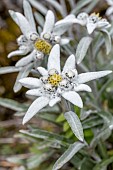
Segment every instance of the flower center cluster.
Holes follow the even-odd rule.
[[[94,22],[95,23],[100,20],[101,20],[100,14],[99,13],[95,14],[97,13],[92,13],[90,16],[90,20]]]
[[[49,75],[48,82],[49,83],[53,86],[58,86],[58,85],[62,80],[62,79],[61,75],[57,74],[54,74],[50,76]]]
[[[35,43],[35,48],[41,52],[42,52],[47,55],[49,54],[52,48],[52,45],[50,44],[46,41],[41,39],[37,39]]]

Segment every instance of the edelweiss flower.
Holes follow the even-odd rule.
[[[68,30],[70,24],[63,26],[63,24],[55,22],[55,17],[52,11],[49,10],[45,18],[45,23],[41,34],[39,35],[37,32],[35,22],[33,17],[32,10],[29,3],[25,0],[23,2],[25,17],[20,13],[19,12],[9,11],[11,16],[16,23],[20,28],[23,34],[17,40],[17,42],[19,46],[19,50],[14,51],[9,54],[8,56],[9,58],[15,55],[25,55],[29,53],[30,51],[30,54],[25,57],[21,59],[16,63],[16,67],[19,67],[24,66],[30,63],[35,60],[39,60],[43,59],[44,55],[49,55],[53,45],[56,44],[65,44],[69,42],[69,39],[67,38],[61,38],[61,35]],[[70,15],[69,17],[74,17],[74,15]],[[64,19],[67,21],[68,16]]]
[[[86,26],[87,28],[88,33],[91,34],[92,34],[94,30],[100,30],[108,28],[111,26],[109,22],[108,23],[107,19],[104,19],[99,16],[99,13],[95,14],[97,13],[93,13],[90,15],[86,14],[88,13],[82,12],[84,13],[80,13],[77,17],[77,19],[76,17],[74,23],[77,23],[83,26]]]
[[[63,70],[61,73],[60,62],[60,48],[58,44],[51,49],[50,55],[48,59],[47,70],[46,69],[42,67],[38,67],[38,70],[42,76],[40,79],[28,77],[20,80],[20,83],[24,86],[31,89],[27,91],[28,96],[29,95],[33,95],[38,97],[32,104],[29,108],[23,120],[23,124],[30,120],[32,117],[44,107],[48,105],[52,107],[54,105],[59,102],[60,102],[62,97],[70,102],[75,105],[81,108],[83,107],[82,99],[81,98],[77,92],[80,91],[86,91],[91,92],[91,88],[87,85],[83,83],[102,77],[112,72],[110,71],[105,71],[93,72],[78,74],[76,69],[75,68],[75,56],[73,55],[69,56],[63,68]]]
[[[113,1],[111,0],[106,0],[106,1],[110,7],[107,9],[106,14],[108,16],[112,19],[113,17]]]

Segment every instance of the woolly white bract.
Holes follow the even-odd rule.
[[[81,108],[83,107],[83,103],[81,98],[79,94],[76,92],[82,91],[86,91],[91,92],[91,88],[87,85],[83,83],[105,76],[111,73],[111,71],[106,71],[90,72],[86,73],[78,74],[75,66],[75,57],[73,54],[69,56],[63,68],[62,72],[61,73],[60,60],[60,47],[59,45],[55,45],[52,49],[51,51],[48,59],[47,70],[46,69],[42,67],[38,67],[38,70],[42,76],[40,79],[30,77],[22,79],[19,82],[24,86],[31,89],[27,91],[28,96],[29,95],[33,95],[38,97],[31,105],[28,110],[23,120],[23,124],[30,120],[32,117],[44,107],[48,105],[52,107],[54,105],[59,102],[60,102],[62,97],[70,102],[75,105]]]

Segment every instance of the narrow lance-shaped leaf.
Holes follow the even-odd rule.
[[[67,111],[64,115],[64,116],[69,124],[73,132],[77,138],[81,141],[85,140],[84,139],[84,137],[82,125],[78,117],[74,112],[70,111],[68,113]]]
[[[83,37],[80,41],[77,47],[76,54],[77,64],[79,64],[84,58],[86,54],[93,39],[90,37]]]
[[[21,67],[18,68],[14,66],[9,66],[5,67],[0,67],[0,74],[5,74],[10,73],[17,72],[21,70]]]
[[[95,136],[96,137],[92,139],[94,140],[92,140],[90,146],[93,148],[97,146],[99,140],[102,139],[100,140],[104,141],[109,138],[110,134],[111,136],[111,132],[110,128],[103,128],[100,133]]]
[[[106,170],[108,165],[111,163],[113,163],[113,156],[109,158],[104,160],[98,164],[96,164],[96,166],[92,169],[95,170]]]
[[[0,98],[0,106],[1,106],[17,111],[21,111],[19,112],[23,111],[26,111],[27,107],[26,105],[13,100],[5,98],[5,99]]]
[[[34,0],[28,0],[33,7],[34,7],[43,14],[46,15],[47,11],[47,9],[43,4],[42,6],[41,2]]]
[[[76,143],[70,145],[69,147],[64,153],[56,162],[54,165],[52,170],[58,170],[59,169],[73,157],[77,152],[85,146],[85,143],[78,142],[74,142]]]
[[[111,50],[111,38],[109,32],[106,30],[101,30],[103,34],[105,39],[106,52],[107,56],[110,52]]]

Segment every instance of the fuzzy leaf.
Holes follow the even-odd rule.
[[[50,132],[43,130],[36,128],[38,129],[33,129],[33,127],[31,131],[27,130],[20,130],[20,132],[28,136],[33,137],[39,139],[43,139],[47,141],[54,141],[56,143],[60,144],[64,146],[67,145],[67,141],[66,143],[67,140],[64,136],[55,134],[55,133]]]
[[[6,67],[1,67],[0,70],[0,74],[5,74],[10,73],[17,72],[21,70],[21,67],[17,68],[14,66],[8,66]]]
[[[84,58],[86,54],[93,39],[90,37],[83,37],[80,41],[77,47],[76,54],[77,64],[79,64]]]
[[[84,141],[84,137],[82,125],[78,117],[74,112],[70,111],[68,113],[67,111],[64,115],[72,130],[75,135],[80,141]]]
[[[106,30],[101,30],[103,34],[105,39],[106,52],[107,56],[110,52],[111,50],[111,38],[109,32]]]
[[[18,112],[26,111],[27,107],[27,106],[21,103],[19,103],[15,101],[10,99],[6,99],[0,98],[0,105],[7,108],[11,109],[15,111],[20,111]]]
[[[46,15],[47,11],[47,8],[43,5],[42,4],[42,3],[36,0],[28,0],[31,4],[33,7],[34,7],[43,14]]]
[[[100,133],[95,136],[91,142],[90,146],[93,148],[97,146],[95,145],[97,145],[99,140],[101,139],[102,141],[106,141],[104,140],[108,139],[111,134],[111,130],[108,128],[103,128]]]
[[[59,169],[73,157],[77,152],[85,146],[85,144],[80,142],[75,142],[75,143],[70,145],[69,147],[59,159],[58,159],[54,165],[52,170],[58,170]]]

